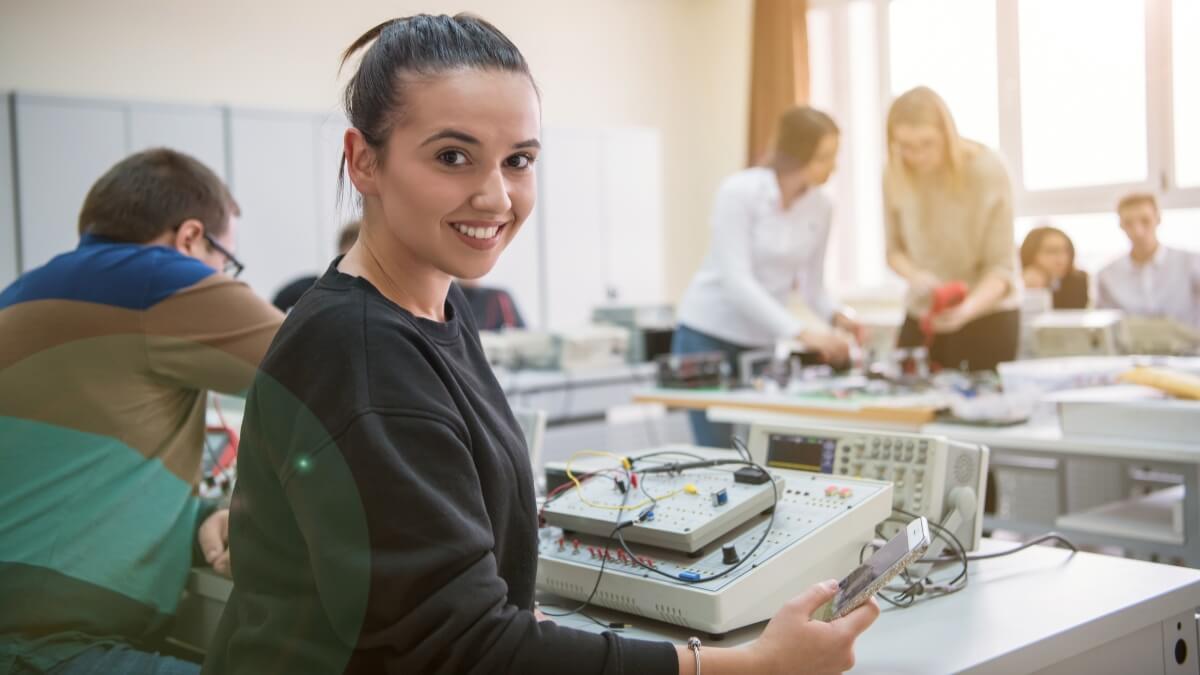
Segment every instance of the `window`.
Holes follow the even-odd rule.
[[[892,0],[889,9],[889,50],[891,93],[893,97],[919,85],[929,86],[945,99],[963,136],[995,148],[999,146],[996,28],[996,0]]]
[[[835,203],[830,278],[845,286],[885,287],[893,281],[883,263],[880,175],[885,153],[884,118],[894,96],[916,85],[928,85],[945,98],[963,135],[999,150],[1013,178],[1018,242],[1036,222],[1049,221],[1066,229],[1074,237],[1082,268],[1094,270],[1129,247],[1112,212],[1119,197],[1132,190],[1156,191],[1164,208],[1160,239],[1171,246],[1200,250],[1200,90],[1200,0],[808,0],[813,103],[829,110],[841,125],[844,150],[830,187]]]
[[[1120,256],[1127,254],[1130,246],[1128,239],[1120,228],[1118,218],[1114,211],[1099,213],[1086,213],[1049,216],[1033,216],[1018,218],[1014,225],[1014,233],[1018,244],[1023,241],[1027,233],[1036,226],[1051,225],[1062,230],[1071,238],[1076,251],[1076,267],[1094,275],[1105,265]],[[1190,250],[1200,249],[1195,232],[1200,225],[1200,209],[1170,209],[1162,211],[1162,222],[1158,231],[1160,243],[1168,247]]]
[[[855,57],[850,60],[848,93],[850,102],[848,120],[851,142],[850,165],[842,169],[850,178],[853,189],[856,222],[862,224],[853,240],[854,256],[851,263],[861,284],[875,286],[884,281],[884,241],[882,219],[883,210],[880,168],[884,162],[886,143],[879,115],[883,103],[877,84],[880,78],[876,9],[870,3],[859,3],[850,6],[848,26]]]
[[[834,62],[832,12],[827,9],[812,9],[806,16],[810,81],[809,104],[816,108],[825,111],[832,111],[835,106],[834,78],[833,74]]]
[[[1018,5],[1019,27],[1021,125],[1024,189],[1030,191],[1096,185],[1144,182],[1147,178],[1147,137],[1145,11],[1142,0],[1106,0],[1102,7],[1092,0],[1022,0]]]
[[[1177,184],[1182,187],[1200,187],[1200,73],[1195,72],[1200,61],[1200,0],[1176,0],[1172,7],[1173,41],[1173,103],[1175,174]]]

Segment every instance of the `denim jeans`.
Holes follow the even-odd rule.
[[[751,348],[728,342],[680,324],[676,329],[672,342],[672,354],[692,354],[706,352],[721,352],[725,354],[730,367],[730,372],[736,375],[738,368],[738,356]],[[689,418],[695,443],[703,447],[732,448],[733,425],[709,422],[704,411],[690,411]]]
[[[201,669],[199,664],[151,652],[139,651],[125,645],[98,644],[46,671],[23,664],[18,659],[14,675],[106,675],[110,674],[133,675],[199,675]]]

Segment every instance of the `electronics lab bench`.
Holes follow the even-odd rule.
[[[996,513],[987,517],[984,527],[1032,535],[1056,529],[1077,544],[1121,547],[1138,556],[1180,561],[1200,569],[1200,435],[1195,442],[1064,434],[1056,416],[1036,415],[1028,422],[1000,428],[933,421],[920,399],[880,401],[869,406],[833,401],[814,406],[810,401],[800,405],[793,396],[752,391],[686,391],[642,389],[634,400],[704,410],[711,421],[732,424],[856,428],[878,430],[897,429],[988,446],[1000,493]],[[1129,470],[1142,474],[1178,477],[1179,484],[1146,496],[1112,498],[1127,487]],[[1076,470],[1098,476],[1088,484],[1096,496],[1068,488],[1078,482],[1069,475]],[[1026,486],[1018,491],[1012,479],[1019,475]]]
[[[856,642],[856,673],[1082,673],[1199,673],[1195,608],[1200,605],[1200,571],[1133,560],[1046,547],[1034,547],[1006,557],[971,563],[968,587],[957,594],[919,602],[907,609],[885,609],[876,624]],[[190,574],[187,593],[180,607],[172,638],[181,644],[203,647],[212,635],[233,583],[205,568],[196,568]],[[597,607],[588,612],[600,620],[631,623],[621,634],[634,638],[665,639],[682,644],[693,631]],[[760,623],[731,632],[722,642],[706,641],[706,645],[733,646],[756,638],[764,624]],[[589,631],[603,630],[586,618],[573,616],[557,619],[561,623]],[[994,552],[1011,547],[1012,543],[983,540],[981,552]],[[555,597],[542,596],[543,605],[552,609]],[[559,600],[567,607],[577,603]]]

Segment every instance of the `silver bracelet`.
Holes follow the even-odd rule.
[[[688,639],[687,646],[688,649],[693,652],[694,656],[695,675],[701,675],[701,640],[697,637],[693,636]]]

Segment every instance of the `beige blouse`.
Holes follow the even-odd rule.
[[[972,290],[987,277],[994,276],[1009,282],[1008,292],[988,313],[1019,308],[1021,290],[1013,228],[1012,190],[1007,172],[997,152],[969,141],[960,185],[955,187],[944,177],[910,177],[890,166],[885,170],[883,184],[887,253],[904,252],[917,267],[928,271],[945,281],[962,280]],[[910,290],[906,298],[907,313],[918,316],[927,309],[928,299],[918,297]]]

